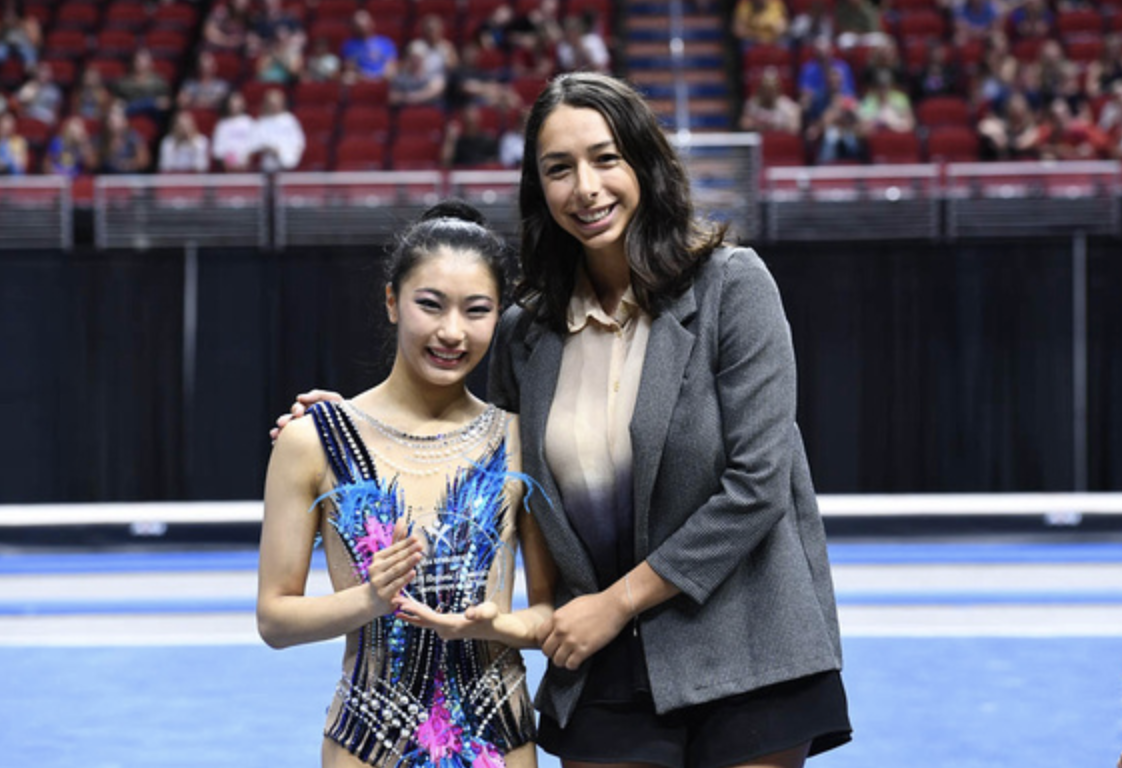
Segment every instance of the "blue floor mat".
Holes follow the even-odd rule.
[[[262,646],[74,648],[0,648],[0,764],[7,768],[187,768],[318,766],[323,713],[333,691],[342,651],[340,642],[275,651]],[[845,640],[847,686],[855,735],[853,743],[809,761],[810,768],[1069,768],[1113,767],[1122,747],[1122,639],[1116,638],[853,638]],[[531,680],[541,677],[540,654],[529,652]],[[545,756],[541,768],[556,768],[557,762]]]

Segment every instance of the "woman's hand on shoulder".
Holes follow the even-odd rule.
[[[325,401],[340,402],[344,399],[342,395],[334,391],[319,389],[314,389],[298,394],[288,413],[279,416],[276,421],[276,426],[270,430],[270,438],[274,443],[283,429],[293,420],[304,416],[308,408],[318,402]]]

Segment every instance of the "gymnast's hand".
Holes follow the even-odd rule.
[[[392,544],[374,553],[367,571],[369,586],[374,591],[375,615],[382,616],[394,610],[396,600],[401,596],[402,592],[416,577],[416,567],[424,557],[425,543],[419,534],[408,534],[404,520],[398,520],[394,527]]]
[[[442,614],[407,595],[401,594],[394,601],[397,618],[416,626],[432,630],[444,641],[470,639],[492,639],[495,634],[494,622],[499,615],[499,608],[494,602],[488,601],[470,607],[463,613]]]
[[[542,651],[556,666],[573,670],[615,638],[626,625],[630,616],[627,606],[622,604],[608,591],[577,597],[554,611],[552,617],[538,626],[537,635]]]
[[[340,401],[344,399],[342,395],[334,391],[318,389],[314,389],[307,392],[298,394],[295,401],[290,408],[290,412],[277,418],[275,427],[270,430],[270,439],[275,442],[282,429],[292,420],[304,416],[308,407],[320,401]]]

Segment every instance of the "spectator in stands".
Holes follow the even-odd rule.
[[[1003,33],[996,33],[986,40],[983,55],[978,69],[971,81],[971,97],[977,110],[993,109],[1000,114],[1003,110],[1005,101],[1015,88],[1018,71],[1018,63],[1010,50],[1008,39]]]
[[[856,98],[856,90],[852,71],[847,63],[833,54],[832,42],[825,38],[819,38],[814,41],[813,55],[801,66],[798,85],[801,110],[807,123],[812,123],[818,119],[838,95]]]
[[[499,164],[499,137],[484,128],[481,118],[481,107],[472,103],[461,110],[460,119],[450,122],[446,131],[442,151],[442,162],[445,167],[454,168],[475,167]]]
[[[610,54],[604,40],[596,31],[592,19],[584,16],[568,16],[562,21],[563,36],[556,46],[557,69],[562,72],[573,71],[595,71],[605,73],[610,72]]]
[[[208,47],[221,50],[240,52],[246,47],[251,25],[252,0],[227,0],[227,2],[216,3],[212,8],[204,24],[203,37]]]
[[[0,176],[9,176],[22,175],[27,172],[29,163],[29,148],[27,140],[17,132],[17,124],[15,116],[9,112],[0,114]]]
[[[171,95],[170,86],[166,79],[155,70],[152,55],[146,48],[139,48],[133,55],[130,72],[113,84],[113,90],[118,98],[124,101],[127,115],[143,114],[155,118],[161,118],[171,106]]]
[[[528,114],[523,108],[511,112],[508,116],[508,122],[500,137],[499,146],[499,161],[504,167],[515,169],[520,168],[524,155],[525,131],[526,121]]]
[[[39,50],[42,40],[42,31],[36,18],[20,13],[19,4],[13,0],[5,0],[3,8],[0,12],[0,66],[16,55],[22,62],[24,71],[31,71],[36,67],[39,57]]]
[[[1038,133],[1036,144],[1041,160],[1093,160],[1107,156],[1109,152],[1109,138],[1099,130],[1095,124],[1084,117],[1072,114],[1064,98],[1055,98],[1048,106]]]
[[[512,36],[513,45],[509,53],[510,59],[510,77],[531,77],[543,79],[547,79],[552,76],[557,67],[554,54],[555,48],[542,35],[534,34]]]
[[[857,163],[866,161],[867,152],[857,110],[859,106],[853,97],[838,94],[823,113],[817,132],[819,136],[816,160],[819,164],[842,163]]]
[[[1115,84],[1122,81],[1122,35],[1114,33],[1104,37],[1102,51],[1099,57],[1087,64],[1085,75],[1085,83],[1089,97],[1094,98],[1102,94],[1111,93]]]
[[[444,75],[430,71],[425,67],[429,46],[422,40],[418,39],[411,42],[407,48],[405,58],[395,75],[391,78],[389,88],[389,104],[397,106],[420,105],[443,105],[447,81]]]
[[[1014,40],[1033,39],[1046,39],[1052,35],[1054,27],[1054,17],[1045,0],[1022,0],[1021,4],[1012,10],[1009,16],[1008,25]]]
[[[301,53],[306,42],[306,35],[299,20],[287,11],[282,0],[262,0],[260,9],[252,16],[247,44],[250,53],[257,53],[266,50],[273,44],[282,40],[299,48]]]
[[[292,170],[298,166],[305,147],[305,134],[297,118],[288,110],[284,92],[279,89],[270,89],[264,95],[259,116],[256,121],[254,133],[253,150],[258,156],[262,170],[269,172],[281,170]]]
[[[754,91],[745,102],[740,119],[739,125],[742,130],[761,133],[772,132],[799,134],[801,130],[801,114],[798,104],[783,92],[781,80],[778,70],[774,67],[768,67],[761,77]]]
[[[104,82],[100,72],[97,68],[90,67],[83,70],[79,84],[72,93],[70,105],[70,112],[92,121],[100,122],[114,98]]]
[[[146,142],[138,132],[130,126],[125,103],[118,99],[111,104],[99,130],[98,141],[98,169],[100,173],[115,174],[128,174],[145,172],[150,168],[151,156]]]
[[[958,45],[977,40],[984,40],[990,35],[1001,30],[1004,20],[1002,8],[996,0],[961,0],[953,9],[954,29],[954,41]]]
[[[244,96],[235,90],[227,99],[223,115],[215,124],[211,149],[212,155],[220,168],[228,172],[242,172],[250,169],[255,143],[256,121],[247,112]]]
[[[341,54],[345,62],[353,61],[361,77],[365,79],[374,79],[391,78],[397,71],[397,49],[394,40],[376,33],[374,19],[366,9],[358,9],[352,17],[353,37],[344,43]]]
[[[901,133],[910,132],[915,129],[915,119],[910,99],[906,93],[898,87],[891,73],[885,69],[877,73],[877,78],[861,101],[858,111],[858,115],[861,125],[861,132],[865,135],[880,131],[889,131]]]
[[[40,61],[36,66],[33,77],[26,82],[16,93],[16,102],[20,114],[51,126],[56,122],[63,100],[63,92],[54,80],[53,69],[48,61]]]
[[[858,45],[877,45],[884,41],[885,35],[882,26],[879,9],[869,0],[836,0],[834,11],[834,26],[838,45],[842,48],[848,48]]]
[[[433,13],[423,16],[419,23],[420,37],[427,45],[426,69],[431,72],[446,77],[455,69],[459,62],[459,53],[455,44],[447,38],[443,18]]]
[[[801,45],[805,44],[809,45],[815,40],[820,38],[833,39],[834,35],[833,17],[831,8],[825,0],[811,0],[809,4],[792,19],[789,29],[789,37]]]
[[[206,172],[210,166],[209,140],[198,129],[191,113],[185,110],[176,113],[171,129],[161,142],[159,155],[158,168],[161,173]]]
[[[781,0],[737,0],[732,12],[732,32],[743,46],[780,43],[788,31],[788,18],[786,4]]]
[[[304,65],[303,50],[303,38],[291,32],[284,26],[277,26],[272,37],[263,42],[262,50],[255,63],[256,79],[261,82],[286,86],[296,81],[302,74]]]
[[[341,79],[342,69],[341,58],[332,51],[330,40],[323,36],[318,36],[313,40],[310,52],[305,62],[301,76],[302,80],[312,82],[328,82]]]
[[[1109,137],[1117,148],[1118,142],[1122,137],[1122,79],[1113,83],[1110,91],[1101,107],[1097,124],[1099,130]]]
[[[876,84],[883,73],[887,73],[897,84],[907,83],[908,74],[900,59],[898,47],[894,39],[883,35],[876,43],[871,44],[866,62],[861,74],[861,82],[864,88],[870,88]]]
[[[43,172],[47,174],[61,175],[73,178],[80,175],[96,172],[98,165],[98,155],[87,131],[85,122],[80,116],[71,116],[64,121],[61,128],[49,143],[43,159]]]
[[[979,120],[978,131],[981,142],[981,153],[984,160],[1011,160],[1032,159],[1038,157],[1037,147],[1039,131],[1035,117],[1027,99],[1019,92],[1014,91],[1006,98],[1001,106],[988,112]]]
[[[179,109],[195,109],[218,110],[229,96],[231,85],[227,80],[219,76],[217,61],[212,51],[204,50],[198,54],[196,75],[185,82],[178,93],[177,101]]]
[[[937,39],[925,40],[925,55],[922,63],[912,78],[912,97],[916,102],[929,97],[956,95],[960,93],[962,77],[958,66],[950,57],[947,44]]]
[[[521,106],[521,100],[518,94],[500,74],[479,67],[480,44],[476,41],[468,41],[462,46],[459,66],[450,74],[446,90],[448,106],[452,109],[459,109],[470,103],[477,103],[502,109],[513,109]]]

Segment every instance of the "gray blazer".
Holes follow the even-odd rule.
[[[801,437],[795,422],[796,396],[795,362],[788,326],[775,282],[754,250],[722,247],[702,267],[693,285],[653,322],[630,432],[633,444],[635,555],[683,592],[640,616],[640,634],[657,711],[664,712],[841,666],[841,648],[825,537]],[[564,339],[514,306],[503,315],[492,356],[488,398],[505,409],[520,413],[524,471],[542,485],[529,501],[558,567],[557,606],[597,589],[592,562],[565,514],[544,454],[546,423],[559,373]],[[587,663],[574,672],[550,665],[536,699],[537,708],[566,725],[589,671]]]

